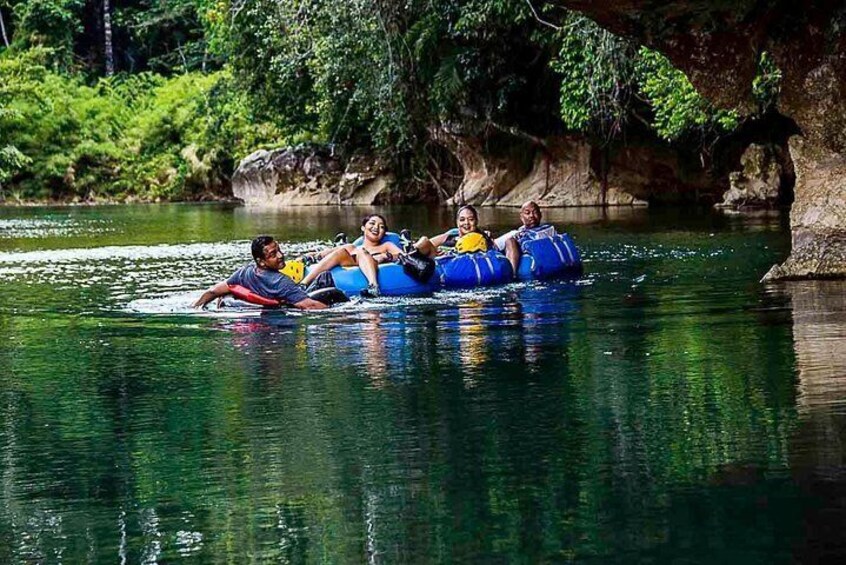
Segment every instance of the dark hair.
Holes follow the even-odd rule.
[[[380,214],[376,213],[372,213],[364,217],[361,223],[361,227],[364,227],[367,223],[372,217],[377,217],[381,219],[385,227],[385,228],[387,232],[388,226],[385,217]]]
[[[261,235],[252,240],[251,245],[251,252],[254,259],[257,262],[265,259],[264,248],[275,240],[272,236],[265,235]]]
[[[456,213],[456,222],[458,218],[458,217],[462,211],[467,210],[471,212],[478,223],[478,219],[479,219],[477,210],[471,205],[464,205],[460,207]]]

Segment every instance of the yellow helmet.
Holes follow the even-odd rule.
[[[455,249],[459,253],[483,252],[488,250],[487,242],[485,238],[481,233],[475,232],[471,232],[461,237],[457,240]]]
[[[292,279],[294,283],[299,284],[303,279],[305,275],[305,266],[303,260],[294,260],[286,261],[285,265],[280,272],[285,275],[286,275]]]

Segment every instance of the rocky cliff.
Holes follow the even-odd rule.
[[[717,208],[729,208],[737,210],[746,210],[760,208],[773,208],[789,203],[783,189],[788,182],[791,188],[795,185],[795,173],[793,164],[783,148],[775,144],[761,145],[753,143],[749,145],[740,158],[740,169],[729,174],[730,189],[723,195],[723,201],[717,204]]]
[[[445,149],[454,163],[451,173],[461,181],[452,183],[400,184],[388,167],[375,158],[360,156],[344,160],[319,147],[258,151],[243,159],[233,177],[233,194],[248,205],[267,206],[311,205],[363,205],[418,202],[439,202],[451,205],[467,203],[495,206],[519,206],[530,198],[547,207],[582,206],[643,206],[649,201],[716,203],[728,188],[728,180],[714,179],[698,160],[692,160],[660,142],[634,143],[599,149],[578,136],[561,136],[530,140],[502,133],[456,131],[440,128],[431,132],[433,140]]]
[[[624,145],[596,148],[579,136],[558,136],[541,139],[527,139],[495,133],[458,131],[442,129],[432,132],[432,138],[448,149],[457,159],[463,171],[463,180],[447,204],[471,203],[481,205],[518,206],[528,200],[535,200],[543,206],[644,206],[649,201],[674,202],[691,202],[703,199],[710,204],[717,201],[728,187],[712,178],[698,161],[692,167],[681,154],[656,140],[650,143],[628,142]]]
[[[790,139],[790,153],[796,171],[795,200],[791,211],[792,251],[785,263],[772,269],[766,278],[811,278],[846,277],[846,92],[846,3],[839,1],[792,2],[785,0],[764,3],[748,0],[729,3],[701,0],[669,0],[658,3],[648,0],[613,1],[609,0],[554,0],[547,3],[580,11],[615,33],[629,36],[662,52],[683,70],[701,93],[722,106],[744,109],[751,103],[751,84],[761,52],[768,51],[783,74],[779,111],[794,120],[802,135]]]
[[[424,202],[436,199],[435,195],[423,189],[413,190],[406,186],[399,190],[394,174],[385,164],[375,157],[359,155],[344,160],[320,145],[256,151],[241,161],[232,178],[232,189],[234,196],[249,206],[327,205],[371,205],[404,202]]]

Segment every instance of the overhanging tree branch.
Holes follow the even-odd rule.
[[[536,21],[541,24],[549,27],[557,31],[561,29],[561,27],[556,25],[541,18],[532,4],[530,0],[525,0],[534,17]]]
[[[0,33],[2,33],[2,37],[5,47],[8,48],[9,46],[9,42],[6,31],[5,27],[2,13],[2,9],[0,9]]]

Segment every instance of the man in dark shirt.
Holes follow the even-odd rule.
[[[251,250],[255,263],[240,268],[225,281],[221,281],[206,291],[194,304],[194,308],[201,308],[216,298],[230,294],[230,285],[239,285],[262,297],[280,300],[283,303],[303,310],[322,309],[327,308],[326,304],[310,298],[302,288],[297,285],[287,276],[279,272],[285,265],[284,255],[276,242],[269,236],[259,236],[252,241]]]

